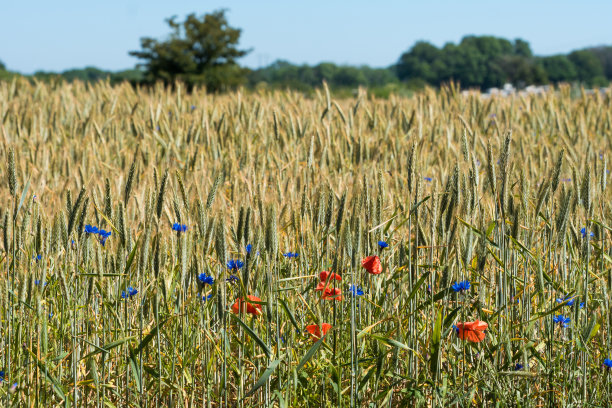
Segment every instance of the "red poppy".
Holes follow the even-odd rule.
[[[481,321],[477,320],[473,322],[456,323],[456,329],[458,337],[463,340],[468,340],[468,341],[477,343],[482,341],[486,337],[484,332],[488,327],[488,323]]]
[[[327,323],[323,323],[320,328],[318,324],[314,324],[306,326],[306,329],[311,335],[312,340],[316,342],[317,341],[321,338],[321,331],[323,336],[333,327],[331,325]]]
[[[251,303],[247,301],[245,302],[242,298],[238,298],[232,306],[231,308],[233,313],[238,314],[239,312],[246,313],[250,314],[256,317],[262,314],[262,308],[261,304]],[[256,296],[248,295],[247,298],[252,301],[258,302],[262,302],[262,300]]]
[[[319,276],[321,282],[325,282],[329,279],[330,281],[336,279],[334,280],[340,281],[342,280],[341,276],[335,273],[331,273],[327,271],[322,271]]]
[[[381,273],[382,271],[382,267],[380,259],[378,256],[374,255],[375,256],[369,256],[365,258],[361,261],[363,267],[371,274],[377,275]]]
[[[328,287],[323,290],[324,289],[318,289],[317,287],[317,290],[321,290],[323,293],[321,297],[322,300],[336,300],[340,301],[343,299],[342,294],[342,292],[340,288],[334,288]],[[319,286],[324,284],[320,283]]]

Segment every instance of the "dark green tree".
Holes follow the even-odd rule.
[[[556,55],[552,56],[539,58],[539,61],[541,65],[546,72],[549,80],[554,83],[561,82],[568,82],[575,81],[577,78],[576,68],[570,59],[564,55]]]
[[[177,22],[175,17],[166,20],[172,31],[168,39],[161,41],[147,37],[141,39],[142,50],[128,53],[144,61],[141,67],[145,69],[145,78],[151,82],[161,80],[167,83],[171,83],[176,80],[182,80],[190,86],[203,85],[210,91],[220,91],[232,88],[242,84],[248,71],[238,65],[237,60],[247,54],[249,50],[238,49],[238,44],[241,33],[240,29],[229,26],[224,10],[219,10],[199,17],[194,14],[189,14],[183,22]]]
[[[425,41],[419,41],[407,52],[401,56],[396,68],[399,80],[408,80],[418,78],[423,80],[431,84],[438,84],[440,77],[440,71],[444,69],[442,58],[443,52],[435,46]]]
[[[612,80],[612,46],[601,46],[597,47],[588,49],[590,51],[599,59],[604,71],[605,76],[608,80]]]
[[[588,85],[592,85],[602,79],[604,74],[603,67],[600,61],[593,52],[586,50],[572,51],[568,56],[569,60],[575,65],[578,80]]]

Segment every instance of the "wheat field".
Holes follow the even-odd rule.
[[[0,397],[3,406],[44,407],[323,407],[607,406],[612,401],[610,317],[612,219],[607,165],[612,137],[612,92],[592,94],[563,85],[542,95],[483,98],[475,92],[464,96],[456,86],[426,90],[411,97],[374,98],[361,89],[353,98],[335,99],[325,85],[312,96],[294,92],[237,92],[215,96],[196,89],[189,94],[180,86],[135,89],[128,85],[14,82],[0,82],[0,198],[1,202]]]

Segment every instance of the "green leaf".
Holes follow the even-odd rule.
[[[277,359],[272,362],[267,368],[262,375],[258,380],[254,386],[246,393],[244,399],[252,395],[261,387],[266,383],[268,379],[275,370],[280,363],[282,359]]]
[[[593,314],[589,320],[588,324],[584,329],[582,335],[582,339],[584,344],[588,343],[595,335],[599,329],[601,325],[597,322],[596,318]]]
[[[417,292],[423,284],[429,275],[431,271],[427,271],[427,272],[423,274],[415,284],[413,288],[406,301],[406,303],[408,303],[416,296]]]
[[[95,355],[103,352],[105,353],[112,349],[117,347],[129,341],[136,339],[136,336],[130,336],[112,342],[105,345],[101,347],[95,346],[97,349],[88,354],[81,358],[81,360],[86,359]]]
[[[136,242],[130,254],[124,270],[124,274],[127,274],[133,262],[135,256],[136,250],[141,240],[142,235],[141,235]]]
[[[443,328],[450,326],[461,307],[459,306],[451,311],[444,319],[443,324]]]
[[[65,392],[62,387],[60,382],[51,374],[52,368],[48,367],[46,362],[39,359],[37,355],[31,351],[30,352],[31,356],[35,359],[39,368],[44,374],[47,380],[53,385],[53,389],[60,399],[67,400]]]
[[[278,298],[280,299],[278,299],[282,307],[289,318],[291,322],[297,331],[300,331],[300,329],[295,318],[293,314],[289,309],[284,299],[283,299]]]
[[[299,372],[304,366],[314,355],[321,346],[322,345],[324,340],[327,336],[327,334],[323,336],[312,346],[311,347],[300,361],[296,369],[296,372]]]
[[[410,350],[406,345],[402,343],[391,338],[381,336],[373,334],[370,334],[370,337],[389,345],[394,347],[403,349],[408,350]]]
[[[30,180],[28,177],[28,181],[27,181],[23,191],[22,190],[22,195],[21,195],[19,204],[14,215],[16,219],[16,217],[24,202],[30,185]]]
[[[433,376],[437,375],[439,354],[441,339],[442,322],[443,322],[441,309],[439,309],[437,315],[436,321],[433,330],[431,340],[430,352],[431,356],[430,363],[430,369]]]
[[[272,354],[272,352],[261,338],[255,334],[256,333],[235,314],[230,314],[231,317],[236,320],[239,325],[243,327],[246,332],[260,347],[264,351],[269,359]]]
[[[173,317],[171,317],[164,320],[160,323],[149,333],[144,337],[140,343],[136,348],[132,350],[131,355],[131,356],[135,356],[139,354],[151,341],[157,334],[159,330],[166,322],[172,318]]]

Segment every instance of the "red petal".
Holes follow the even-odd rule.
[[[363,259],[362,260],[362,265],[370,274],[374,274],[376,275],[381,273],[382,272],[382,268],[380,260],[381,259],[377,256],[369,256]]]

